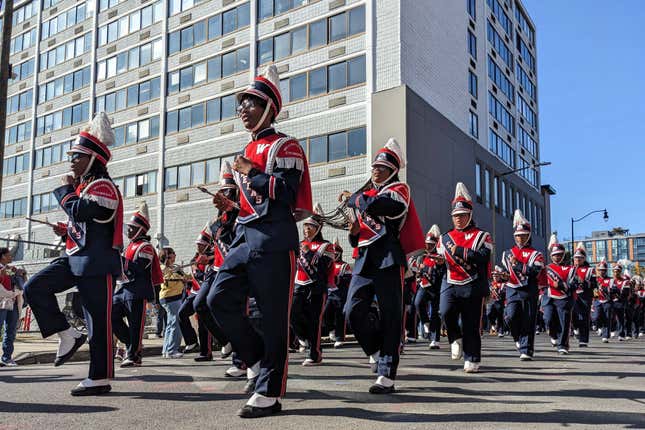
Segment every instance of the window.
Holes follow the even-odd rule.
[[[624,259],[629,259],[627,239],[616,239],[612,241],[612,260],[618,261]]]
[[[15,27],[20,23],[27,20],[33,16],[37,15],[39,6],[39,1],[34,0],[18,8],[14,9],[12,20],[12,25]],[[0,9],[4,10],[4,4]]]
[[[537,115],[525,100],[517,93],[517,108],[518,110],[524,118],[533,128],[537,129]]]
[[[0,203],[0,213],[3,218],[8,218],[21,217],[26,215],[27,207],[27,197],[11,200]]]
[[[30,139],[31,137],[31,121],[13,125],[6,130],[5,142],[8,144],[12,144]]]
[[[50,50],[40,54],[40,72],[55,66],[90,51],[91,45],[91,32],[89,32],[84,35]]]
[[[508,215],[507,200],[507,186],[506,182],[502,180],[501,183],[501,210],[502,216],[506,217]]]
[[[168,7],[169,17],[183,11],[187,10],[203,2],[205,0],[170,0]]]
[[[68,127],[77,123],[85,121],[89,119],[89,102],[85,102],[72,106],[66,108],[37,118],[37,136],[54,131],[58,129]]]
[[[599,240],[595,242],[596,246],[596,261],[599,261],[604,258],[604,259],[608,259],[607,250],[607,242],[604,240]]]
[[[39,85],[39,103],[43,103],[61,95],[67,94],[80,89],[90,84],[90,65],[84,68],[60,77],[56,79],[43,84]]]
[[[477,51],[476,38],[472,32],[468,30],[468,50],[471,56],[475,59],[477,59]]]
[[[516,64],[516,73],[517,79],[523,89],[527,92],[529,96],[532,100],[536,101],[537,94],[535,86],[531,80],[528,75],[521,66],[518,61]]]
[[[162,3],[159,1],[154,4],[144,7],[107,24],[105,24],[98,29],[99,35],[99,40],[98,47],[112,42],[133,32],[138,31],[162,20],[161,11],[161,7]],[[135,24],[132,27],[130,24],[131,22]]]
[[[645,260],[645,238],[643,237],[638,237],[640,238],[635,238],[633,239],[634,245],[634,260],[639,261],[641,262]],[[592,248],[586,248],[589,250]]]
[[[221,158],[213,158],[182,165],[165,168],[165,190],[171,190],[179,188],[185,188],[196,185],[200,185],[210,183],[217,183],[219,180],[219,171],[221,162],[228,157]]]
[[[518,22],[520,30],[527,36],[531,43],[534,43],[535,39],[535,34],[533,29],[524,13],[521,9],[517,3],[515,6],[515,12],[516,18]]]
[[[162,49],[161,38],[157,40],[135,47],[102,61],[97,62],[97,82],[137,68],[145,65],[160,58]]]
[[[489,92],[489,111],[492,116],[505,128],[508,133],[514,136],[515,121],[513,117],[509,111],[502,105],[493,94]]]
[[[518,172],[521,177],[525,179],[528,183],[532,185],[536,188],[538,187],[538,182],[537,171],[532,165],[532,164],[522,158],[523,157],[518,157],[518,164],[519,164],[518,168],[523,169]]]
[[[92,16],[94,8],[94,2],[88,1],[88,2],[77,5],[53,18],[43,22],[41,28],[41,40],[44,40],[77,24]]]
[[[513,56],[510,50],[505,43],[500,35],[499,35],[490,22],[488,22],[487,27],[487,36],[488,40],[500,56],[504,61],[508,67],[512,69],[513,65]]]
[[[477,139],[479,137],[478,130],[478,115],[472,111],[469,111],[469,131],[471,135],[472,136]]]
[[[501,3],[500,5],[500,0],[487,0],[487,4],[488,4],[491,10],[498,20],[500,24],[505,31],[509,37],[512,37],[512,25],[510,19],[503,9]]]
[[[489,129],[489,150],[496,155],[510,167],[515,169],[515,150],[496,133],[491,129]]]
[[[493,60],[489,55],[488,60],[488,73],[489,77],[497,86],[504,93],[511,103],[515,100],[515,90],[513,86],[499,67]]]
[[[74,141],[74,139],[61,143],[42,148],[36,150],[34,167],[35,169],[48,166],[52,164],[56,164],[65,161],[69,159],[67,152],[71,147]]]
[[[25,153],[23,154],[4,159],[3,162],[3,176],[18,174],[29,170],[29,153]]]
[[[478,161],[475,165],[475,186],[476,194],[478,198],[478,201],[481,202],[482,193],[481,174],[481,170],[482,170],[481,166],[479,162]]]
[[[476,100],[478,96],[478,88],[477,77],[473,72],[469,70],[469,92]]]
[[[308,0],[258,0],[258,22],[286,12],[290,10],[301,6],[306,4]]]
[[[473,20],[476,20],[476,0],[466,0],[467,4],[467,9],[468,13]]]
[[[13,74],[15,74],[16,78],[11,80],[12,83],[25,79],[29,77],[33,74],[34,68],[34,58],[27,61],[16,65],[12,65],[12,69],[11,70]]]
[[[15,37],[11,39],[10,44],[10,54],[14,54],[22,51],[23,50],[27,49],[36,44],[36,28],[32,28],[32,29]]]
[[[539,156],[538,155],[537,150],[537,142],[531,137],[530,133],[525,130],[521,126],[517,128],[518,134],[518,140],[522,147],[526,149],[529,153],[535,157]]]
[[[7,101],[6,111],[9,115],[31,107],[32,105],[33,90],[29,90],[22,93],[14,95],[8,98]]]
[[[308,160],[311,164],[335,161],[366,154],[366,131],[365,127],[358,128],[322,136],[313,136],[300,142],[308,156]]]
[[[309,48],[311,49],[319,46],[323,46],[327,44],[327,20],[325,19],[314,22],[309,25]]]
[[[520,53],[521,57],[527,65],[532,72],[535,72],[535,57],[531,54],[529,49],[518,33],[516,39],[517,41],[517,48]]]
[[[49,212],[58,209],[58,204],[56,198],[53,193],[45,193],[32,196],[32,214],[37,214]]]
[[[127,144],[144,141],[158,137],[159,133],[159,116],[153,117],[113,127],[115,135],[115,142],[114,147],[118,147]]]
[[[486,169],[484,171],[484,203],[487,208],[491,207],[490,183],[491,177],[490,170]]]

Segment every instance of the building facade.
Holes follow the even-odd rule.
[[[617,233],[610,231],[594,231],[591,236],[574,242],[574,247],[580,242],[584,243],[588,256],[588,261],[593,264],[599,262],[603,258],[609,263],[614,263],[620,260],[623,261],[627,260],[637,267],[645,267],[645,233],[631,234],[627,231],[621,233]],[[571,242],[565,242],[567,249],[571,250]]]
[[[445,230],[450,227],[449,207],[456,181],[465,181],[476,200],[476,223],[493,232],[499,248],[512,244],[511,213],[519,206],[534,225],[533,244],[543,248],[550,229],[547,194],[541,186],[539,169],[532,166],[540,162],[535,27],[519,0],[208,0],[89,0],[33,0],[15,2],[11,46],[12,80],[9,85],[0,220],[2,236],[17,235],[37,242],[56,243],[50,228],[26,220],[26,215],[55,222],[64,218],[51,193],[68,169],[66,151],[92,113],[103,110],[112,118],[117,140],[109,170],[123,193],[128,214],[144,199],[150,207],[153,237],[176,248],[180,260],[187,261],[194,252],[193,238],[214,212],[209,196],[193,188],[197,185],[215,186],[221,163],[242,150],[249,137],[235,117],[235,94],[268,64],[275,63],[280,73],[284,107],[276,127],[299,139],[308,154],[315,200],[331,211],[341,190],[357,190],[369,177],[371,156],[392,135],[402,144],[409,163],[402,176],[410,183],[425,228],[436,222]],[[23,250],[24,259],[41,261],[49,255],[44,245],[31,245]],[[343,231],[324,231],[330,240],[335,234],[345,240]]]

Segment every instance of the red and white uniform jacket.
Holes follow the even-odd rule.
[[[417,283],[420,288],[428,289],[428,291],[432,297],[436,297],[440,292],[442,280],[446,272],[446,264],[438,264],[434,257],[439,257],[439,254],[435,252],[431,253],[426,252],[421,256],[417,257],[413,257],[408,260],[409,269],[417,276]]]
[[[592,297],[592,293],[595,288],[595,277],[593,274],[593,270],[589,265],[585,266],[576,267],[574,273],[573,284],[575,287],[575,293],[577,297],[582,297],[588,299]]]
[[[608,277],[597,277],[597,289],[598,299],[599,303],[608,303],[611,299],[611,293],[612,279]]]
[[[328,283],[329,286],[328,291],[329,292],[335,291],[340,289],[346,291],[348,287],[351,280],[352,270],[348,263],[341,261],[335,261],[332,266],[332,270],[330,272],[330,277]]]
[[[641,306],[645,305],[645,286],[641,285],[635,292],[635,301],[636,305]]]
[[[624,302],[628,300],[631,294],[631,286],[630,279],[624,276],[619,277],[621,278],[611,278],[611,285],[610,290],[612,293],[612,298],[613,302]]]
[[[548,286],[546,292],[549,298],[558,299],[565,299],[573,296],[574,292],[571,285],[575,272],[575,268],[572,266],[565,266],[552,263],[546,267]]]
[[[334,245],[327,241],[302,241],[299,255],[297,259],[297,267],[295,284],[301,286],[310,286],[318,292],[326,292],[329,278],[334,256]]]
[[[492,281],[490,287],[490,301],[504,304],[506,298],[506,290],[504,282],[500,282]]]
[[[123,255],[123,269],[125,277],[124,282],[121,283],[121,287],[116,294],[122,294],[126,300],[135,300],[139,299],[154,300],[154,286],[163,284],[163,274],[160,267],[160,262],[155,249],[149,241],[149,237],[145,236],[133,239],[128,245]]]
[[[529,246],[521,247],[515,246],[509,250],[504,251],[502,255],[502,264],[509,274],[509,278],[506,284],[506,296],[508,301],[522,300],[535,297],[541,289],[546,288],[547,282],[544,266],[544,258],[542,253]],[[515,261],[513,265],[513,257]]]
[[[467,285],[477,281],[488,293],[488,279],[490,275],[490,255],[493,248],[493,243],[489,233],[473,226],[471,226],[463,230],[454,229],[442,235],[437,247],[437,252],[445,258],[447,267],[447,278],[448,284],[459,286]],[[455,245],[454,253],[450,250]]]

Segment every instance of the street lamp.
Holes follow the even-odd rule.
[[[603,212],[603,219],[606,223],[607,222],[609,218],[608,213],[606,209],[602,209],[604,210],[598,210],[592,211],[588,213],[582,217],[577,219],[571,218],[571,257],[573,257],[574,247],[574,223],[578,222],[591,215],[597,213]]]

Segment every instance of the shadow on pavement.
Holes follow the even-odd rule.
[[[5,413],[11,413],[15,414],[20,413],[57,413],[55,414],[64,413],[68,414],[71,413],[77,414],[82,413],[93,413],[110,412],[118,410],[118,408],[104,406],[100,406],[64,404],[25,403],[17,403],[0,401],[0,412]]]

